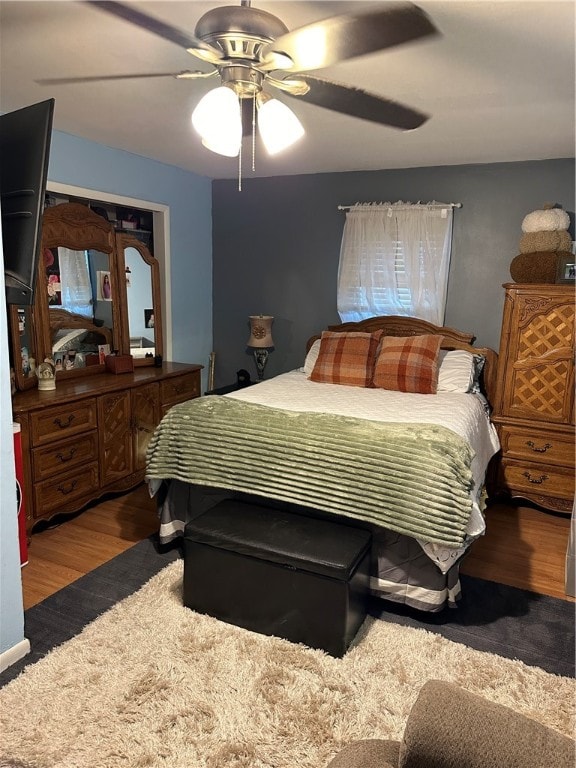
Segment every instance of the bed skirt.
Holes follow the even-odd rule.
[[[371,573],[371,592],[376,597],[427,612],[438,612],[449,606],[454,607],[461,594],[459,578],[459,566],[457,562],[445,573],[441,572],[415,539],[383,528],[338,515],[331,515],[311,509],[236,492],[172,480],[163,482],[156,492],[160,524],[159,538],[162,545],[182,537],[186,523],[197,517],[225,499],[240,499],[280,509],[288,509],[298,513],[336,520],[340,523],[371,530],[373,539]]]

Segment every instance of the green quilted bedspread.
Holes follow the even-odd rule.
[[[384,423],[337,415],[288,411],[218,396],[206,396],[172,407],[156,430],[148,447],[146,476],[148,480],[177,480],[255,494],[343,515],[376,524],[406,535],[452,547],[463,545],[472,505],[470,491],[473,485],[471,466],[473,451],[463,439],[445,427],[425,424]]]

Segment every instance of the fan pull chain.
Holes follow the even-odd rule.
[[[238,159],[239,164],[238,167],[238,191],[240,192],[242,189],[242,142],[240,142],[240,146],[239,150]]]
[[[256,133],[256,95],[254,92],[252,103],[252,172],[255,172],[255,163]]]

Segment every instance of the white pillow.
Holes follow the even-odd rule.
[[[475,381],[475,370],[474,355],[463,350],[440,350],[439,357],[439,370],[437,391],[467,393],[471,391]]]
[[[320,348],[320,339],[315,340],[307,353],[305,360],[302,370],[306,375],[309,378],[316,363],[319,354]]]

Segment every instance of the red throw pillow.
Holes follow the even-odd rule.
[[[418,336],[404,337],[387,336],[382,339],[378,356],[375,363],[373,381],[373,387],[404,392],[427,394],[435,394],[437,390],[439,365],[438,364],[439,352],[442,339],[437,335],[427,334]]]
[[[376,351],[382,332],[378,331],[373,333],[357,332],[336,332],[326,331],[322,333],[318,357],[310,376],[310,380],[317,382],[339,384],[351,386],[366,387],[371,386]]]

